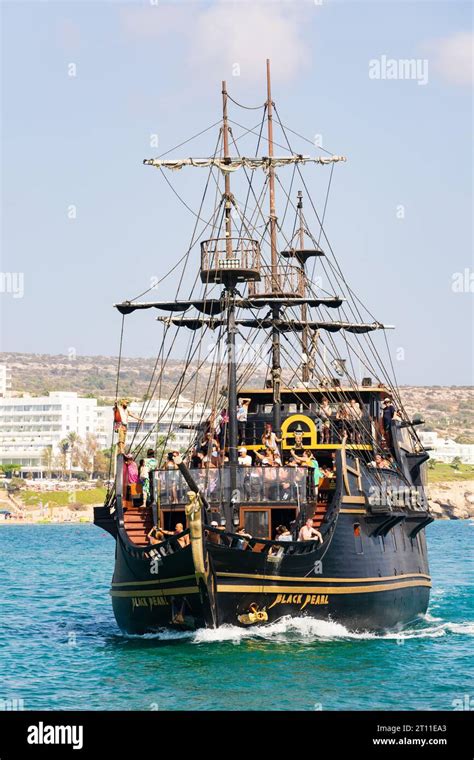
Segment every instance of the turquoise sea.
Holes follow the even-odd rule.
[[[437,521],[427,529],[433,585],[429,615],[399,633],[383,635],[350,633],[338,624],[286,619],[268,628],[244,630],[232,628],[188,634],[165,633],[143,638],[123,636],[115,625],[108,592],[113,568],[114,540],[93,525],[0,526],[0,708],[18,704],[26,710],[118,710],[327,710],[466,709],[474,707],[473,661],[474,607],[472,595],[474,521]]]

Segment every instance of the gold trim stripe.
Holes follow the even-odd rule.
[[[342,507],[339,511],[344,514],[366,514],[366,510],[358,509],[342,509]]]
[[[288,594],[302,593],[321,594],[349,594],[370,593],[388,591],[410,587],[427,587],[431,588],[431,582],[419,580],[395,584],[385,584],[369,586],[339,587],[327,587],[319,586],[308,587],[286,586],[249,586],[217,585],[217,593],[260,593],[273,594],[277,593]]]
[[[157,576],[157,578],[153,580],[140,581],[118,582],[112,582],[112,588],[117,588],[126,586],[143,585],[161,583],[166,583],[177,582],[185,580],[196,579],[194,574],[189,575],[176,577],[166,578],[161,578]]]
[[[109,592],[111,596],[120,597],[140,597],[163,596],[177,596],[187,594],[196,594],[200,592],[196,585],[189,587],[183,587],[160,589],[145,590],[115,591],[112,588]]]
[[[217,574],[217,578],[225,577],[259,579],[266,581],[275,580],[305,582],[318,582],[318,579],[321,583],[334,582],[347,582],[351,583],[356,582],[364,583],[369,582],[382,582],[394,580],[398,580],[402,578],[422,578],[431,581],[431,576],[420,573],[411,573],[388,576],[339,578],[329,577],[322,577],[319,579],[316,577],[298,577],[265,575],[238,573],[230,573],[222,572]]]

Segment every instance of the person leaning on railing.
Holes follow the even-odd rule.
[[[319,480],[323,477],[323,473],[319,466],[319,464],[310,450],[305,450],[303,457],[297,456],[293,449],[291,453],[296,462],[308,468],[313,474],[312,482],[313,498],[316,502],[318,498],[318,492]]]

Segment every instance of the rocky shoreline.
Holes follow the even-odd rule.
[[[474,518],[474,480],[463,480],[465,481],[448,482],[444,482],[433,484],[428,486],[429,505],[434,517],[438,519],[465,519]]]

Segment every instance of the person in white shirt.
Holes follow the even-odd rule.
[[[238,398],[237,410],[238,434],[240,443],[245,443],[245,430],[248,417],[248,409],[251,402],[251,398]]]
[[[241,446],[238,450],[239,455],[238,458],[238,465],[243,466],[252,466],[252,459],[250,455],[248,455],[246,447]]]

